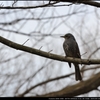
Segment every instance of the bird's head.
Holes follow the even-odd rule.
[[[70,33],[65,34],[64,36],[60,36],[61,38],[70,39],[71,38],[75,40],[74,36]]]

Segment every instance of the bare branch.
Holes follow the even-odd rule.
[[[62,56],[56,55],[51,53],[45,52],[40,50],[25,46],[15,43],[0,36],[0,42],[6,45],[15,49],[24,51],[30,53],[38,55],[44,57],[55,60],[66,62],[70,62],[82,64],[89,64],[87,65],[94,64],[100,64],[100,59],[94,60],[96,59],[81,59],[68,57],[66,58]]]
[[[0,9],[32,9],[36,8],[49,7],[55,7],[64,6],[66,5],[53,5],[59,3],[59,0],[58,1],[54,0],[50,0],[52,1],[56,1],[52,3],[49,3],[37,6],[31,6],[23,7],[25,6],[21,7],[23,6],[17,7],[12,7],[8,6],[4,7],[0,7]],[[80,3],[87,5],[93,6],[96,7],[100,7],[100,3],[99,2],[95,2],[91,0],[85,1],[87,0],[82,1],[84,0],[79,1],[81,0],[60,0],[60,2],[70,2],[74,4],[82,4]],[[73,5],[71,4],[67,5],[66,6],[68,6]]]
[[[53,81],[65,78],[70,76],[76,73],[72,73],[67,75],[66,75],[54,78],[48,80],[37,84],[36,85],[31,87],[21,94],[17,95],[20,97],[22,97],[28,93],[33,89],[39,86]],[[86,84],[82,82],[85,82],[91,84],[90,82],[86,82],[93,79],[89,79],[90,80],[80,82],[79,84],[81,85],[79,85],[81,90],[82,88],[83,88],[83,90],[85,89],[82,87],[82,84]],[[89,69],[82,70],[81,72],[85,71],[86,70],[90,70],[92,68],[87,68]],[[74,91],[73,85],[74,86],[73,84],[72,88],[70,87],[72,86],[69,86],[71,90],[71,92],[73,88]],[[70,91],[67,91],[67,93],[70,93]],[[98,73],[99,75],[100,78],[100,73]],[[76,86],[78,86],[78,84],[75,85]],[[97,75],[93,76],[95,77]],[[74,93],[74,92],[71,93],[75,94]],[[94,79],[96,78],[92,78]],[[98,66],[97,67],[98,69]],[[99,82],[100,82],[100,81],[99,80]],[[98,87],[98,86],[97,85],[97,87]],[[88,86],[88,88],[89,88],[89,87]],[[76,90],[76,89],[75,88],[75,90]],[[79,89],[79,91],[80,91],[80,90]],[[55,96],[55,95],[54,94],[54,96]]]
[[[100,84],[100,73],[95,74],[91,79],[90,77],[90,79],[79,83],[71,86],[68,86],[61,90],[56,92],[49,93],[44,95],[40,95],[40,97],[71,97],[76,96],[80,94],[88,93],[89,91],[97,89],[97,88]]]

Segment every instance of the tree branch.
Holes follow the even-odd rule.
[[[98,60],[94,59],[81,59],[68,57],[64,57],[59,55],[53,54],[49,52],[47,52],[40,50],[25,46],[21,45],[17,43],[15,43],[0,36],[0,42],[12,48],[23,51],[37,55],[47,58],[51,59],[65,62],[69,62],[83,64],[88,64],[86,65],[95,64],[100,64],[100,59],[96,59]]]
[[[94,2],[93,0],[51,0],[51,1],[56,1],[52,3],[47,3],[47,4],[39,5],[39,6],[27,6],[28,7],[20,6],[20,7],[11,7],[11,6],[6,6],[6,7],[3,7],[1,6],[0,9],[35,9],[35,8],[42,8],[42,7],[59,7],[59,5],[53,5],[59,3],[59,2],[69,2],[73,4],[85,4],[86,5],[94,6],[94,7],[100,7],[100,3],[99,2]],[[66,6],[70,6],[70,5],[66,5]],[[61,5],[60,6],[61,6]],[[65,5],[64,5],[65,6]]]
[[[61,90],[56,92],[49,93],[44,95],[40,95],[40,97],[71,97],[86,93],[89,93],[87,92],[94,90],[95,88],[96,90],[99,85],[100,87],[100,73],[95,74],[91,79],[90,77],[90,79],[79,83],[71,86],[67,86]],[[38,95],[37,97],[39,97]]]
[[[33,86],[32,86],[21,94],[17,95],[18,97],[22,97],[29,93],[30,91],[37,87],[48,83],[54,81],[61,79],[66,78],[76,73],[72,73],[70,74],[69,74],[61,76],[47,80],[39,83]],[[98,67],[90,68],[88,68],[80,71],[82,72],[94,69],[99,68],[100,66],[96,66]]]
[[[56,1],[52,3],[49,3],[37,6],[30,6],[25,7],[23,6],[17,7],[5,6],[7,7],[0,6],[0,9],[31,9],[36,8],[49,7],[53,5],[54,4],[58,3],[60,1]]]
[[[60,1],[60,2],[70,2],[74,4],[76,3],[76,4],[81,4],[81,3],[86,5],[95,6],[95,7],[100,7],[100,3],[99,2],[95,2],[93,0],[58,0],[58,1]],[[51,0],[51,1],[55,1],[55,0]],[[57,0],[56,1],[57,1]]]

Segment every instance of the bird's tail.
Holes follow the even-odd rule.
[[[79,66],[78,64],[74,64],[75,68],[75,75],[76,81],[80,80],[81,82],[82,78],[80,71]]]

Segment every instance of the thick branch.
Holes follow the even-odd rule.
[[[54,81],[61,79],[66,78],[76,73],[72,73],[70,74],[69,74],[61,76],[47,80],[39,83],[31,87],[25,91],[21,94],[18,95],[18,97],[22,97],[29,93],[30,91],[37,87],[48,83]],[[94,69],[99,68],[100,66],[96,66],[98,67],[90,68],[82,70],[80,71],[82,72]]]
[[[0,9],[28,9],[39,8],[52,6],[54,4],[58,3],[58,1],[56,1],[52,3],[49,3],[37,6],[31,6],[23,7],[25,6],[20,7],[22,6],[18,7],[14,7],[8,6],[5,7],[1,6]]]
[[[94,2],[94,0],[59,0],[58,1],[63,2],[69,2],[74,4],[74,3],[78,4],[82,4],[80,3],[87,5],[98,7],[100,7],[100,3],[98,2]],[[52,1],[56,1],[58,0],[51,0]]]
[[[68,57],[66,58],[62,56],[53,54],[49,52],[47,52],[40,50],[25,46],[15,43],[0,36],[0,42],[10,47],[15,49],[24,51],[30,53],[41,56],[47,58],[51,59],[65,62],[69,62],[83,64],[89,64],[87,65],[94,64],[100,64],[100,59],[96,60],[97,59],[81,59]]]
[[[81,82],[72,86],[68,86],[63,89],[59,91],[50,93],[43,95],[39,96],[42,97],[71,97],[86,93],[89,93],[87,92],[94,90],[95,88],[96,90],[99,85],[100,87],[100,73],[97,74],[93,76],[93,77],[88,80]]]
[[[60,5],[53,5],[60,2],[69,2],[73,4],[83,4],[92,6],[96,7],[100,7],[100,3],[99,2],[95,2],[92,0],[50,0],[52,1],[56,1],[53,3],[49,3],[37,6],[28,6],[26,7],[22,6],[18,7],[13,7],[9,6],[3,7],[1,5],[0,9],[32,9],[36,8],[49,7],[58,7]],[[68,6],[67,4],[66,6]]]

